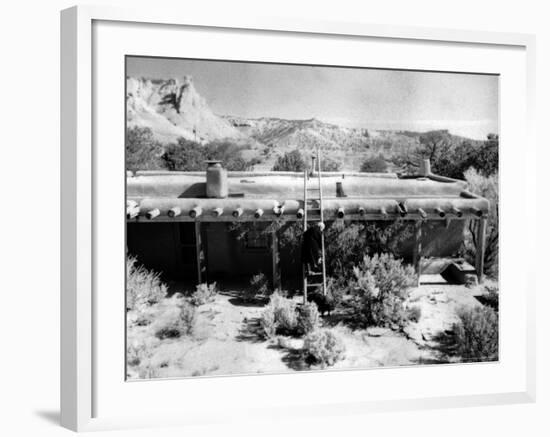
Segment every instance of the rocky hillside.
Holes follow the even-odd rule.
[[[344,127],[324,122],[314,118],[305,120],[290,120],[270,117],[248,118],[215,114],[204,99],[195,88],[191,77],[186,76],[181,79],[159,79],[127,78],[127,115],[128,127],[145,127],[151,130],[156,140],[163,144],[176,143],[180,137],[203,144],[221,140],[235,145],[239,155],[247,161],[256,161],[255,170],[270,170],[278,157],[297,148],[306,156],[320,146],[324,159],[329,159],[340,163],[343,170],[358,170],[362,162],[368,157],[382,155],[389,162],[395,154],[404,154],[418,146],[421,133],[408,131],[372,130]],[[454,136],[444,131],[449,141],[457,145],[466,138]]]
[[[360,148],[365,146],[369,134],[366,129],[347,128],[313,119],[303,120],[288,120],[277,118],[269,118],[249,119],[227,116],[226,119],[235,127],[246,136],[251,137],[264,144],[273,147],[278,150],[300,145],[305,148],[319,146],[324,149],[345,148]]]
[[[137,126],[150,128],[157,139],[163,143],[173,142],[181,137],[203,143],[213,140],[225,138],[242,139],[242,134],[229,121],[213,113],[204,98],[199,95],[195,88],[191,77],[186,76],[182,79],[155,80],[140,78],[128,78],[126,95],[127,101],[127,115],[128,127]]]

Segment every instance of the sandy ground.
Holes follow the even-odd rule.
[[[164,318],[170,317],[177,308],[178,296],[167,298],[149,308],[140,316],[133,313],[128,313],[128,346],[140,360],[129,360],[128,378],[156,378],[265,373],[279,373],[319,369],[306,364],[301,350],[304,340],[282,336],[267,341],[261,336],[258,323],[264,305],[244,303],[229,290],[218,295],[215,301],[198,307],[198,315],[193,335],[159,340],[154,335]],[[334,365],[332,369],[368,368],[384,366],[396,366],[453,362],[453,357],[440,348],[442,339],[456,321],[455,311],[458,307],[480,305],[475,296],[483,292],[484,287],[468,288],[464,286],[447,284],[438,276],[422,277],[422,285],[412,291],[406,305],[420,307],[421,315],[417,322],[410,322],[403,332],[396,332],[386,328],[351,329],[343,325],[324,320],[325,325],[330,324],[340,335],[346,346],[345,358]],[[140,323],[140,318],[150,322]]]

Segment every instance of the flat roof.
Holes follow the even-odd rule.
[[[229,195],[224,198],[207,198],[206,193],[206,172],[196,172],[138,171],[127,175],[127,205],[134,212],[128,215],[128,220],[136,220],[155,214],[150,220],[203,221],[268,220],[280,219],[287,220],[298,220],[300,213],[304,208],[304,174],[291,172],[228,172],[227,182]],[[342,210],[345,219],[394,219],[398,217],[412,219],[432,219],[478,217],[488,213],[489,204],[487,200],[467,192],[467,182],[434,175],[400,177],[392,173],[347,173],[323,172],[321,178],[321,186],[323,193],[323,211],[325,220],[340,218]],[[317,187],[317,174],[309,178],[308,186]],[[192,209],[200,209],[200,213],[193,216]],[[319,197],[314,192],[310,192],[309,198]],[[309,218],[314,219],[314,215],[308,212]],[[177,214],[169,214],[172,208]],[[258,216],[258,209],[263,212]]]

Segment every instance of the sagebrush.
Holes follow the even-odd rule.
[[[345,345],[340,337],[334,332],[328,329],[318,329],[308,333],[304,340],[303,350],[306,356],[306,358],[323,367],[331,366],[345,357]]]
[[[218,294],[216,281],[210,284],[202,283],[197,285],[195,290],[191,296],[189,300],[192,305],[198,306],[203,305],[207,303],[213,302]]]
[[[375,254],[389,253],[398,256],[401,244],[413,235],[413,227],[410,223],[397,221],[389,223],[345,222],[334,221],[325,231],[325,246],[327,265],[327,271],[330,276],[347,280],[353,277],[353,267],[362,261],[365,255],[371,256]]]
[[[298,327],[300,334],[304,335],[309,333],[319,328],[320,322],[320,317],[318,308],[316,304],[312,302],[307,302],[299,308]]]
[[[278,290],[271,295],[269,303],[266,306],[260,317],[260,326],[265,337],[271,338],[276,335],[280,335],[301,336],[315,329],[319,326],[320,322],[319,312],[317,307],[314,303],[309,302],[299,307],[296,302],[291,299],[283,297]]]
[[[264,273],[260,272],[260,273],[253,275],[250,280],[250,287],[243,289],[243,300],[250,300],[254,299],[257,295],[264,296],[269,296],[269,281]]]
[[[485,273],[494,278],[498,278],[499,236],[499,188],[498,183],[499,177],[498,172],[492,174],[488,176],[470,167],[464,174],[465,179],[467,180],[470,191],[489,200],[489,210],[486,227],[484,262],[484,269]],[[469,220],[467,237],[465,243],[465,257],[470,263],[475,265],[475,256],[480,242],[477,241],[477,232],[479,224],[479,220]]]
[[[402,261],[389,254],[377,255],[371,257],[365,256],[362,262],[353,268],[354,278],[350,281],[349,290],[352,297],[350,303],[353,313],[357,320],[365,326],[386,326],[394,329],[403,327],[407,319],[406,310],[404,304],[410,288],[414,285],[416,277],[412,267],[403,265]]]
[[[175,338],[192,334],[195,328],[197,313],[196,306],[188,301],[187,299],[182,299],[175,307],[172,311],[169,311],[164,314],[162,319],[157,320],[154,327],[155,335],[158,339]]]
[[[159,274],[150,270],[139,264],[136,257],[132,256],[127,256],[126,263],[126,306],[127,310],[136,310],[144,306],[151,305],[156,303],[167,294],[167,286],[161,280]]]
[[[483,306],[472,308],[461,308],[456,312],[460,321],[453,326],[453,333],[456,341],[457,351],[463,361],[493,361],[498,359],[499,326],[498,319],[498,314],[490,307]]]

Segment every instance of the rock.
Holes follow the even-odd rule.
[[[383,335],[387,332],[387,328],[375,327],[371,327],[367,329],[367,335],[371,337],[379,337]]]

